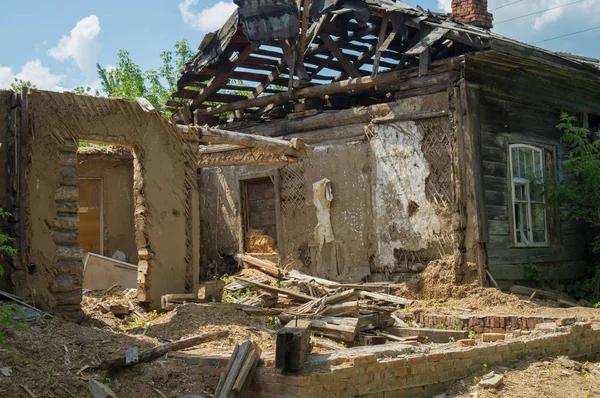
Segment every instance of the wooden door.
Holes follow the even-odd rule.
[[[102,242],[102,179],[79,179],[79,209],[78,213],[80,222],[79,231],[79,237],[80,245],[83,249],[85,253],[90,252],[103,255],[102,251],[103,247]]]

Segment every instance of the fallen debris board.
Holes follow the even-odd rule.
[[[164,310],[171,310],[180,305],[184,303],[191,302],[200,302],[204,301],[198,298],[197,294],[189,293],[183,294],[169,294],[161,296],[161,308]]]
[[[255,307],[243,304],[234,303],[232,306],[237,309],[244,311],[247,315],[264,316],[275,316],[280,315],[283,311],[282,309],[274,308],[265,308]]]
[[[231,291],[233,292],[245,289],[253,285],[254,282],[262,283],[266,283],[270,281],[266,278],[261,276],[253,276],[249,278],[248,277],[247,281],[237,281],[229,284],[225,286],[225,290]]]
[[[286,275],[285,271],[284,271],[271,262],[266,260],[262,260],[245,254],[238,254],[237,257],[246,263],[261,270],[266,273],[277,278],[280,278]]]
[[[241,304],[256,307],[271,307],[278,303],[278,294],[271,292],[265,292],[256,297],[246,297],[239,303]]]
[[[468,338],[468,331],[463,331],[438,329],[418,328],[387,327],[387,333],[399,337],[405,337],[418,335],[420,340],[427,338],[430,342],[437,343],[448,343],[449,339],[459,340]]]
[[[330,305],[336,304],[348,300],[357,298],[356,297],[356,292],[354,289],[350,289],[331,295],[327,296],[325,300],[325,304]]]
[[[295,320],[290,322],[278,332],[276,342],[276,350],[275,363],[276,367],[285,371],[297,372],[301,369],[310,351],[311,322],[306,320]]]
[[[503,383],[503,375],[501,374],[497,374],[494,372],[490,372],[490,373],[483,376],[481,381],[477,384],[480,386],[484,388],[496,388],[502,385]]]
[[[510,292],[514,294],[518,294],[526,296],[530,296],[534,293],[537,298],[553,300],[557,301],[563,299],[568,299],[568,297],[561,293],[543,290],[531,288],[523,286],[518,285],[514,285],[510,288]]]
[[[83,288],[93,290],[100,290],[107,289],[116,284],[120,285],[123,288],[137,288],[137,278],[138,266],[93,253],[88,253],[84,262],[84,269]]]
[[[285,295],[295,300],[303,302],[308,302],[314,300],[314,298],[303,294],[294,292],[287,289],[278,288],[273,286],[267,285],[262,283],[254,282],[253,284],[258,288],[264,290],[273,292]],[[249,282],[249,280],[242,278],[236,277],[236,279],[242,281]]]
[[[370,292],[366,291],[359,291],[359,297],[388,302],[395,304],[402,305],[407,307],[412,304],[412,300],[405,299],[400,297],[387,294]]]
[[[214,393],[213,397],[218,398],[235,397],[241,392],[246,390],[252,376],[260,359],[261,350],[254,342],[246,341],[240,346],[236,345],[235,349],[224,372],[222,373]]]
[[[328,306],[327,306],[318,314],[325,316],[358,316],[359,312],[359,308],[358,301],[352,301],[354,302],[349,302]]]
[[[195,346],[204,343],[227,337],[230,333],[226,330],[223,331],[215,332],[191,337],[174,342],[165,344],[140,352],[138,356],[138,362],[148,362],[160,357],[168,352],[175,351]],[[99,366],[100,369],[113,371],[127,366],[126,356],[124,355],[117,358],[103,361]]]
[[[315,335],[319,336],[321,335],[346,342],[353,342],[358,334],[358,318],[346,318],[324,317],[310,319]]]

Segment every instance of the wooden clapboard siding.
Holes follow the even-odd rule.
[[[510,168],[508,146],[513,143],[524,143],[540,146],[554,154],[555,164],[551,165],[558,178],[564,178],[562,162],[568,155],[570,149],[560,142],[561,133],[556,129],[561,111],[566,110],[572,113],[589,111],[590,97],[579,103],[560,99],[560,94],[545,94],[551,92],[553,83],[545,79],[524,79],[521,75],[497,69],[483,61],[467,62],[466,69],[467,82],[477,84],[480,92],[479,112],[480,116],[481,147],[485,207],[487,222],[487,260],[490,271],[501,286],[508,285],[516,281],[526,279],[523,264],[541,260],[546,276],[551,279],[568,279],[581,276],[584,270],[583,264],[588,253],[584,224],[558,220],[552,225],[548,225],[549,243],[548,247],[514,248],[512,221],[512,202],[509,175]],[[566,86],[563,81],[555,91],[561,92]],[[573,94],[569,93],[568,98],[572,100]]]

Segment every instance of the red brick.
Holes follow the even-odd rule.
[[[353,364],[354,366],[376,362],[376,358],[377,359],[375,354],[369,354],[365,355],[356,357],[353,358]]]
[[[321,383],[327,383],[332,382],[336,379],[335,375],[336,374],[332,372],[328,372],[326,373],[321,373],[315,374],[310,377],[312,383],[318,384]]]
[[[442,361],[447,359],[447,354],[443,353],[439,353],[435,354],[430,354],[427,356],[427,360],[430,362],[437,362]]]
[[[396,377],[406,376],[408,373],[408,368],[399,368],[395,370],[394,375]]]
[[[501,333],[483,333],[482,336],[482,341],[487,342],[492,342],[505,339],[505,335]]]
[[[458,344],[464,346],[474,346],[476,345],[476,341],[472,339],[463,339],[457,341]]]
[[[427,360],[425,356],[418,356],[414,357],[408,357],[407,359],[409,367],[410,366],[414,366],[422,364],[424,364]]]
[[[311,378],[306,376],[302,377],[297,376],[293,375],[285,375],[277,374],[275,378],[276,383],[288,385],[293,386],[307,386],[311,384]]]
[[[344,368],[336,370],[335,373],[337,379],[341,379],[357,377],[360,373],[360,369],[353,367],[349,368]]]

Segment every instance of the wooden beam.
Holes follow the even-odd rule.
[[[239,280],[245,281],[251,283],[260,289],[277,293],[285,295],[289,297],[294,300],[304,302],[310,302],[315,298],[303,294],[294,292],[288,289],[284,289],[256,282],[250,282],[246,279],[238,277],[234,277],[234,279]]]
[[[436,28],[427,34],[423,37],[421,39],[417,44],[404,53],[407,55],[418,56],[428,49],[429,47],[445,35],[449,30],[445,28]]]
[[[238,145],[251,148],[255,148],[280,155],[284,155],[299,158],[303,158],[308,157],[308,153],[307,148],[303,141],[297,139],[289,141],[268,137],[222,130],[217,129],[204,126],[190,126],[176,125],[179,131],[186,134],[190,132],[195,133],[200,141],[214,143]]]
[[[275,364],[276,367],[285,371],[297,372],[301,369],[308,356],[310,349],[311,322],[307,320],[294,320],[289,323],[277,333],[276,345]]]
[[[298,49],[297,60],[299,64],[304,64],[304,55],[306,50],[307,44],[307,37],[310,14],[309,15],[309,10],[312,0],[303,0],[303,7],[301,17],[301,30],[299,39],[298,44]]]
[[[431,64],[431,50],[428,46],[419,54],[419,76],[422,76],[426,74]],[[422,24],[420,32],[421,41],[425,39],[429,33],[430,28]],[[404,54],[407,55],[409,54]]]
[[[384,41],[384,39],[387,33],[387,28],[389,24],[390,17],[387,12],[382,18],[378,40],[375,58],[373,66],[372,77],[376,77],[378,73],[379,65],[382,53],[380,49]]]
[[[327,32],[321,32],[320,38],[322,39],[325,44],[331,51],[342,66],[348,75],[354,78],[359,78],[363,75],[355,68],[353,64],[349,62],[345,55],[335,41],[331,37]]]
[[[310,78],[303,64],[298,63],[294,56],[292,48],[290,44],[287,40],[281,40],[280,43],[287,64],[290,71],[290,75],[292,78],[294,74],[297,75],[301,82],[301,85],[305,85],[310,82]]]
[[[221,85],[228,81],[231,75],[239,64],[249,57],[253,50],[253,46],[249,44],[233,59],[231,64],[226,70],[220,70],[218,74],[213,79],[195,98],[190,105],[190,108],[195,109],[205,101],[220,88]]]
[[[262,107],[271,104],[279,104],[287,102],[291,100],[302,98],[319,97],[326,95],[338,94],[353,91],[358,92],[365,91],[377,86],[395,83],[406,79],[413,76],[409,70],[382,73],[375,78],[369,77],[364,77],[328,84],[308,87],[296,90],[291,93],[286,92],[269,96],[260,97],[203,109],[196,110],[200,114],[212,115],[231,111],[253,107]],[[450,65],[461,62],[461,58],[454,58],[452,59],[439,61],[433,65]]]
[[[353,64],[356,69],[359,69],[372,58],[376,51],[376,47],[372,45],[371,45],[367,51],[366,51],[362,54],[355,60]],[[345,73],[339,73],[333,80],[333,82],[339,81],[343,79],[347,78],[348,75]]]

